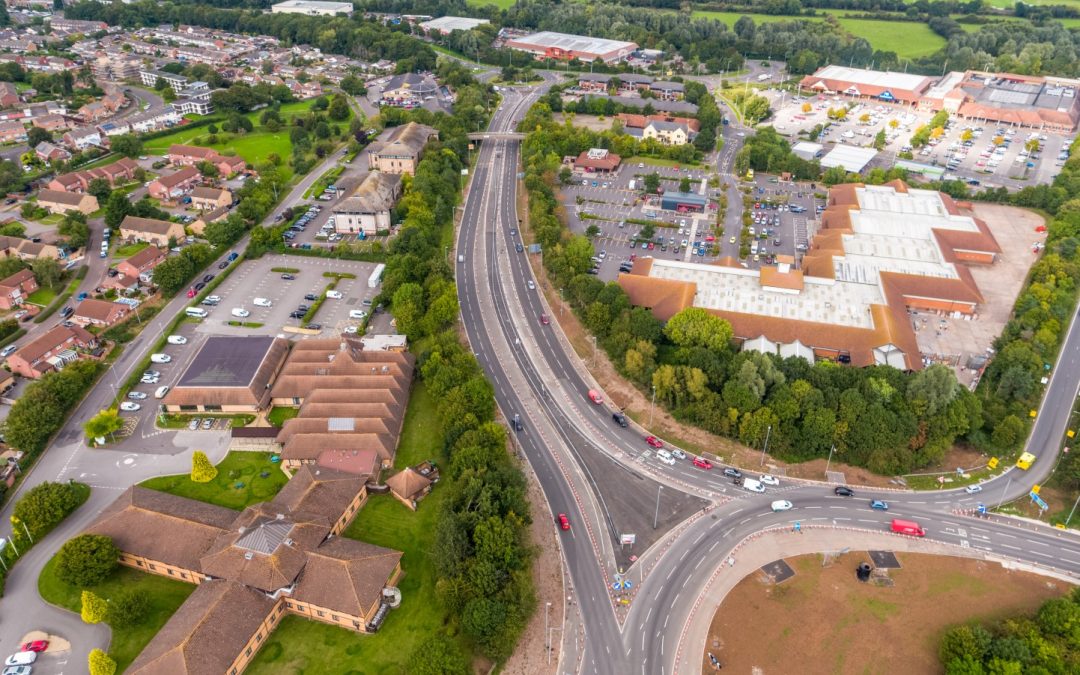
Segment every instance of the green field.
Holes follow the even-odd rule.
[[[895,52],[899,57],[912,58],[929,55],[943,47],[946,43],[945,39],[935,33],[925,23],[838,18],[839,22],[847,31],[856,36],[865,38],[876,49]],[[732,27],[743,14],[749,16],[757,23],[767,23],[797,20],[821,21],[820,18],[737,13],[733,12],[695,11],[691,14],[695,18],[708,18],[718,20]],[[841,17],[848,10],[817,10],[821,13],[835,14]]]
[[[430,555],[440,504],[447,495],[448,479],[444,477],[413,513],[390,495],[373,495],[343,535],[404,552],[401,564],[404,575],[399,585],[403,595],[402,605],[391,612],[379,632],[374,635],[363,635],[296,616],[286,616],[246,672],[253,675],[353,673],[406,674],[410,657],[421,642],[443,629],[448,620],[435,587],[435,570]],[[428,458],[446,464],[442,455],[443,439],[433,400],[421,382],[413,387],[394,466],[402,468]]]
[[[109,653],[117,663],[117,673],[123,672],[197,586],[125,567],[118,567],[105,582],[88,589],[107,600],[116,595],[120,590],[144,589],[150,595],[150,606],[146,617],[134,626],[113,628]],[[44,567],[38,580],[38,589],[42,598],[50,603],[77,613],[81,610],[81,590],[57,579],[54,573],[55,561],[54,557]],[[84,672],[85,664],[75,664],[74,671]]]
[[[292,143],[289,136],[288,122],[292,117],[308,113],[315,99],[309,100],[281,105],[280,113],[286,124],[277,132],[271,133],[258,123],[261,111],[247,115],[254,125],[254,131],[241,135],[219,132],[218,137],[229,139],[210,145],[205,145],[205,138],[210,135],[206,127],[186,128],[182,127],[173,133],[147,141],[144,145],[144,151],[153,154],[163,153],[173,144],[191,144],[204,145],[224,153],[232,153],[240,156],[253,165],[257,165],[265,161],[270,154],[276,154],[283,160],[279,168],[285,180],[291,179],[293,173],[288,161],[292,153]],[[348,120],[338,123],[344,127],[348,126]]]
[[[218,476],[208,483],[194,483],[188,474],[157,477],[141,482],[140,486],[237,510],[241,510],[250,505],[272,499],[288,480],[277,463],[271,463],[269,453],[249,452],[230,452],[218,466]]]
[[[510,9],[516,2],[516,0],[467,0],[466,4],[470,6],[480,7],[487,6],[495,6],[500,9]]]

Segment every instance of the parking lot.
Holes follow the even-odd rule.
[[[741,232],[726,232],[716,225],[717,202],[713,199],[723,193],[722,186],[707,184],[715,176],[704,169],[650,165],[639,162],[624,164],[611,174],[576,174],[572,183],[561,190],[561,199],[568,215],[569,227],[574,233],[585,234],[591,224],[599,230],[593,240],[599,262],[596,274],[605,281],[615,280],[621,263],[636,255],[709,263],[725,257],[740,259]],[[775,255],[799,256],[798,244],[808,245],[816,207],[824,207],[824,200],[815,200],[810,184],[782,182],[775,177],[757,176],[754,182],[740,182],[738,186],[749,191],[746,204],[754,219],[752,236],[759,244],[758,260],[752,252],[739,262],[752,269],[772,262]],[[684,177],[691,179],[691,191],[708,195],[710,204],[702,214],[662,210],[657,197],[642,198],[642,179],[654,171],[661,176],[661,186],[669,191],[678,189],[678,183]],[[659,223],[651,241],[644,242],[641,233],[644,221]],[[741,204],[729,203],[728,208],[741,215]]]
[[[175,384],[208,337],[223,335],[274,335],[293,339],[326,338],[350,331],[362,332],[369,317],[373,320],[370,329],[391,333],[388,314],[380,312],[370,317],[375,309],[373,299],[380,290],[368,288],[368,280],[377,265],[370,263],[277,255],[267,255],[257,260],[242,263],[211,295],[221,299],[216,304],[198,305],[209,314],[203,319],[189,318],[181,323],[173,334],[186,341],[182,344],[167,343],[157,354],[167,355],[169,362],[151,364],[149,369],[158,375],[133,389],[141,398],[128,400],[141,406],[138,411],[124,411],[123,416],[137,421],[131,437],[142,441],[141,452],[153,452],[159,444],[161,452],[172,452],[181,437],[201,446],[211,443],[207,433],[226,438],[230,420],[214,418],[194,429],[175,432],[156,428],[155,420],[159,402],[154,393],[161,387]],[[289,316],[302,305],[314,306],[315,300],[306,300],[305,296],[319,298],[334,279],[325,277],[323,273],[345,273],[355,275],[356,279],[338,279],[334,290],[341,293],[341,299],[327,298],[310,322]],[[159,434],[173,434],[178,437],[174,442],[146,443]],[[115,386],[119,388],[130,374],[111,372]],[[249,312],[245,317],[233,316],[233,309]],[[255,305],[255,297],[268,301],[268,306]],[[296,270],[288,273],[272,271],[276,268]],[[360,311],[367,315],[363,318],[355,318]],[[292,276],[291,280],[282,279],[283,275]]]
[[[989,121],[952,118],[942,136],[923,148],[910,148],[911,135],[934,116],[932,111],[921,111],[905,106],[874,101],[857,101],[835,96],[792,97],[769,91],[773,97],[774,115],[773,124],[777,131],[790,137],[793,143],[807,137],[798,135],[820,124],[829,124],[816,141],[825,146],[822,154],[827,154],[835,144],[863,147],[871,146],[877,133],[885,130],[887,143],[883,151],[870,163],[870,167],[892,168],[900,153],[907,151],[914,155],[911,161],[942,168],[947,178],[964,180],[975,185],[1013,188],[1050,182],[1060,171],[1073,135],[1006,125]],[[842,121],[828,119],[828,110],[849,106],[853,106]],[[1039,140],[1040,148],[1032,157],[1024,147],[1029,140]],[[810,105],[809,112],[803,109],[806,104]]]

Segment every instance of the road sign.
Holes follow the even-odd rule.
[[[463,168],[460,172],[462,176],[466,176],[469,175],[469,171],[467,168]]]
[[[624,589],[629,590],[632,586],[633,584],[632,580],[626,579],[623,583]]]
[[[1041,488],[1042,487],[1038,485],[1034,485],[1033,487],[1032,485],[1031,492],[1034,494],[1040,494]]]
[[[636,543],[636,534],[631,533],[627,534],[620,534],[620,545],[632,545]]]
[[[1067,432],[1067,437],[1071,439],[1075,437],[1075,431],[1071,429],[1070,428]]]
[[[983,503],[978,503],[977,506],[977,512],[981,515],[986,515],[987,513],[987,509],[985,504]]]
[[[991,469],[995,469],[998,465],[1000,460],[996,457],[992,457],[988,462],[988,467]]]
[[[1033,501],[1038,505],[1040,509],[1044,511],[1048,509],[1048,505],[1034,490],[1028,494]]]

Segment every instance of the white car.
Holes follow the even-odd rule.
[[[970,485],[965,488],[965,492],[969,494],[974,494],[982,491],[982,485]]]
[[[156,353],[151,355],[151,362],[161,364],[171,363],[172,359],[170,355],[162,353]]]
[[[245,318],[250,316],[250,312],[243,308],[233,308],[231,311],[232,316],[240,318]]]
[[[364,310],[359,310],[355,309],[349,311],[349,319],[363,320],[367,316],[367,312]]]
[[[168,344],[177,345],[185,345],[188,341],[186,337],[179,335],[170,335],[167,339]]]
[[[157,377],[144,377],[140,380],[140,384],[148,384],[152,385],[156,384],[161,380]]]
[[[343,329],[343,334],[357,334],[358,330],[357,326],[348,326]]]
[[[334,290],[327,290],[326,293],[326,297],[332,299],[342,299],[343,295],[340,291]]]
[[[680,460],[686,459],[686,455],[681,449],[674,448],[669,451],[674,457]]]
[[[127,393],[127,398],[133,400],[144,400],[147,398],[147,394],[143,392],[135,391],[131,391]]]
[[[18,347],[15,345],[7,345],[0,353],[0,357],[5,358],[10,355],[16,351]]]
[[[789,501],[785,500],[779,500],[772,502],[771,507],[773,512],[776,512],[790,510],[793,508],[793,504]]]
[[[779,480],[775,477],[771,475],[765,474],[760,476],[759,481],[760,482],[766,485],[773,486],[779,486]]]
[[[672,454],[666,450],[660,449],[662,450],[657,450],[656,455],[659,460],[664,463],[670,465],[674,465],[676,461]]]
[[[528,279],[527,284],[529,290],[535,290],[535,285],[533,281]]]
[[[128,412],[132,412],[137,411],[141,409],[141,405],[137,403],[129,401],[125,401],[120,404],[120,410]]]
[[[272,302],[270,299],[257,297],[253,299],[253,304],[260,307],[272,307]]]
[[[6,660],[4,666],[16,666],[32,664],[36,661],[37,653],[32,651],[22,651],[9,656]]]

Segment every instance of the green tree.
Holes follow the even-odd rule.
[[[117,668],[116,662],[101,649],[95,648],[89,653],[88,660],[88,664],[90,675],[114,675]]]
[[[205,483],[211,481],[217,476],[218,472],[217,468],[211,463],[205,453],[201,451],[193,451],[192,462],[191,481],[199,483]]]
[[[41,142],[51,142],[52,138],[51,133],[41,127],[33,126],[28,130],[27,137],[28,135],[27,145],[31,148],[36,148]]]
[[[940,364],[935,364],[916,373],[909,381],[907,391],[908,398],[917,414],[924,417],[934,416],[944,409],[957,395],[959,386],[952,369]]]
[[[106,620],[109,608],[108,603],[102,598],[89,590],[83,590],[81,596],[81,617],[84,622],[88,624],[95,624],[100,623]]]
[[[111,539],[105,535],[83,534],[69,540],[62,546],[57,554],[55,572],[57,578],[74,587],[85,587],[94,586],[105,580],[118,565],[119,551]]]
[[[130,158],[135,158],[142,154],[143,148],[142,141],[136,136],[129,134],[124,134],[113,137],[110,141],[110,147],[112,151]]]
[[[63,274],[63,270],[59,263],[55,258],[39,257],[30,262],[30,267],[40,285],[44,287],[55,287]]]
[[[93,195],[98,201],[99,205],[105,205],[112,193],[112,186],[108,179],[98,177],[91,180],[88,186],[87,193]]]
[[[110,437],[122,428],[124,423],[119,415],[119,411],[115,408],[111,408],[102,410],[84,423],[84,430],[88,438],[93,439]]]
[[[71,211],[64,215],[64,218],[58,227],[58,232],[61,236],[66,237],[69,245],[75,248],[81,248],[85,246],[89,240],[90,230],[85,215],[77,211]]]
[[[981,662],[992,641],[990,634],[978,624],[957,626],[946,632],[942,639],[939,651],[939,657],[943,663],[949,663],[956,659],[969,658],[977,662]]]
[[[654,172],[645,175],[644,180],[644,184],[645,192],[650,193],[656,193],[660,185],[660,177],[658,173],[654,171]]]
[[[466,657],[462,652],[456,641],[442,634],[438,634],[428,638],[416,648],[406,670],[414,675],[467,675],[469,669]]]
[[[361,96],[366,94],[367,90],[362,80],[358,77],[352,74],[351,74],[344,77],[340,84],[341,89],[352,96]]]
[[[33,487],[16,502],[12,514],[25,525],[35,539],[42,537],[58,524],[82,503],[80,492],[72,483],[44,482]]]
[[[327,114],[331,120],[339,121],[343,121],[348,119],[350,115],[350,110],[348,104],[343,96],[335,96],[329,107]]]
[[[111,193],[105,205],[105,212],[104,221],[107,226],[114,229],[118,227],[126,216],[132,214],[134,209],[127,194],[118,191]]]
[[[155,267],[152,273],[152,282],[159,287],[164,295],[169,296],[173,295],[185,286],[195,273],[196,271],[189,258],[182,256],[171,256]]]
[[[145,618],[150,608],[150,597],[148,591],[137,589],[123,589],[109,600],[108,621],[111,626],[116,627],[134,626]]]
[[[688,177],[685,176],[681,178],[679,185],[679,191],[685,193],[690,191],[691,187],[691,183]]]
[[[996,425],[991,435],[991,441],[997,447],[1003,450],[1010,450],[1016,447],[1019,442],[1026,436],[1026,427],[1023,421],[1015,415],[1010,414],[999,421]]]
[[[664,329],[665,335],[677,345],[683,347],[703,347],[719,351],[729,350],[730,342],[733,337],[733,332],[729,323],[701,308],[690,307],[681,311],[670,319]]]

